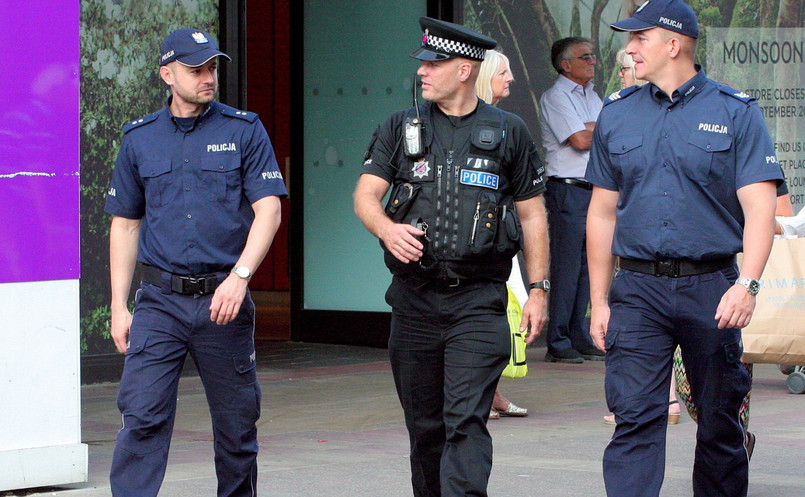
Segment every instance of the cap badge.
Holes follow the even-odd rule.
[[[428,29],[425,29],[422,40],[422,44],[423,46],[427,45],[428,39]]]
[[[637,13],[644,9],[650,2],[650,0],[646,0],[640,7],[639,6],[635,12],[636,13]]]
[[[199,44],[208,43],[208,39],[205,37],[203,33],[199,32],[196,32],[191,34],[196,43]]]

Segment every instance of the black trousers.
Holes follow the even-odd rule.
[[[413,490],[416,497],[487,496],[487,486],[492,464],[492,440],[486,426],[496,386],[510,354],[510,341],[506,310],[508,295],[504,282],[476,281],[452,287],[435,282],[423,282],[395,276],[385,298],[393,308],[389,352],[395,383],[409,432]]]

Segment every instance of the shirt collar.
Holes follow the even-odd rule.
[[[673,104],[680,104],[684,105],[692,98],[702,90],[707,79],[706,73],[700,65],[696,64],[695,67],[697,71],[696,75],[674,91],[670,98]],[[660,103],[669,101],[668,96],[660,89],[650,82],[651,88],[651,96],[656,102]]]
[[[594,85],[592,81],[590,81],[585,85],[583,86],[571,80],[561,73],[557,81],[558,85],[567,91],[571,92],[577,90],[585,94],[589,93],[592,89]]]
[[[207,105],[201,113],[197,116],[194,124],[193,129],[205,118],[209,115],[211,111],[217,103],[216,101],[212,101]],[[173,96],[169,95],[166,101],[166,105],[165,109],[172,122],[178,131],[178,126],[175,120],[175,116],[173,116],[170,110],[170,105],[172,101]]]

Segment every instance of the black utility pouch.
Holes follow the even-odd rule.
[[[385,209],[386,214],[395,222],[403,222],[407,213],[409,212],[413,204],[413,201],[418,194],[421,188],[419,185],[406,182],[397,184],[392,191]]]

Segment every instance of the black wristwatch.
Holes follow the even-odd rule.
[[[547,292],[550,291],[550,284],[549,280],[545,279],[540,281],[534,282],[529,284],[529,290],[532,289],[539,289],[543,290]]]

